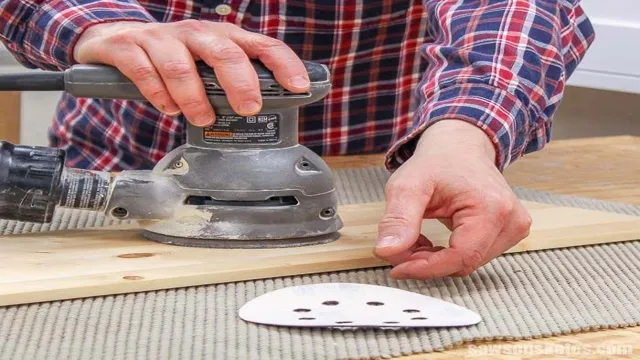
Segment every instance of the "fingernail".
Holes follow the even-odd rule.
[[[309,80],[302,76],[295,76],[289,80],[289,84],[295,87],[300,88],[307,88],[305,87],[309,86]]]
[[[181,111],[178,107],[171,105],[167,106],[165,105],[161,105],[159,110],[166,115],[173,116],[177,115],[181,113]]]
[[[396,236],[385,236],[378,240],[376,247],[376,248],[380,248],[393,247],[398,245],[401,244],[401,240]]]
[[[203,115],[199,117],[198,116],[195,120],[195,124],[193,125],[200,126],[206,126],[210,124],[214,121],[214,117],[210,115]]]
[[[176,116],[180,114],[182,112],[178,109],[174,110],[175,109],[165,109],[164,113],[169,116]]]
[[[245,102],[241,104],[240,109],[241,112],[246,113],[254,113],[258,112],[260,108],[260,104],[255,101],[251,100]]]

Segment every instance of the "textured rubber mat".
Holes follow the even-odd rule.
[[[503,255],[468,277],[420,281],[397,281],[388,277],[386,268],[291,277],[36,304],[0,308],[0,359],[278,359],[375,359],[435,351],[472,340],[536,338],[591,329],[638,325],[640,319],[640,240],[623,243]],[[248,324],[238,318],[237,311],[245,302],[266,292],[288,286],[322,282],[354,282],[391,286],[425,294],[465,306],[479,313],[484,319],[479,325],[460,328],[393,330],[336,330],[281,328]],[[358,203],[384,200],[383,187],[388,175],[383,168],[339,170],[336,175],[341,203]],[[5,234],[105,225],[105,218],[98,214],[72,210],[59,213],[52,225],[36,226],[6,221],[0,222],[0,231]],[[514,189],[521,199],[629,214],[640,216],[640,207],[567,196],[560,196],[524,189]]]

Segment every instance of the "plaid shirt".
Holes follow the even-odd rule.
[[[550,139],[552,116],[561,100],[566,81],[581,60],[594,38],[592,26],[576,0],[281,0],[166,0],[1,0],[0,26],[2,39],[18,61],[26,67],[57,70],[73,65],[72,48],[83,30],[97,23],[120,20],[134,20],[148,22],[172,22],[191,19],[233,23],[247,30],[264,34],[285,41],[301,58],[327,64],[332,74],[333,89],[325,99],[301,109],[299,140],[320,155],[341,155],[386,152],[386,165],[393,171],[412,154],[418,135],[431,124],[442,119],[459,119],[478,125],[495,144],[497,152],[496,164],[501,170],[524,154],[541,149]],[[185,141],[184,118],[162,115],[147,102],[79,99],[63,95],[50,131],[51,145],[65,148],[68,153],[68,166],[107,170],[150,168],[168,152]],[[228,15],[219,15],[214,9],[223,2],[232,8]]]

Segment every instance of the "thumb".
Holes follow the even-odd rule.
[[[379,257],[385,258],[399,254],[410,248],[419,239],[424,214],[433,190],[422,179],[418,179],[414,176],[395,179],[390,179],[385,189],[386,204],[385,213],[378,226],[378,238],[374,254]]]

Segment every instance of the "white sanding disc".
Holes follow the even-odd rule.
[[[430,327],[467,326],[479,323],[482,319],[477,313],[455,304],[420,294],[394,288],[364,284],[342,283],[330,283],[289,287],[264,294],[246,303],[239,311],[239,316],[245,321],[267,325],[301,327]]]

